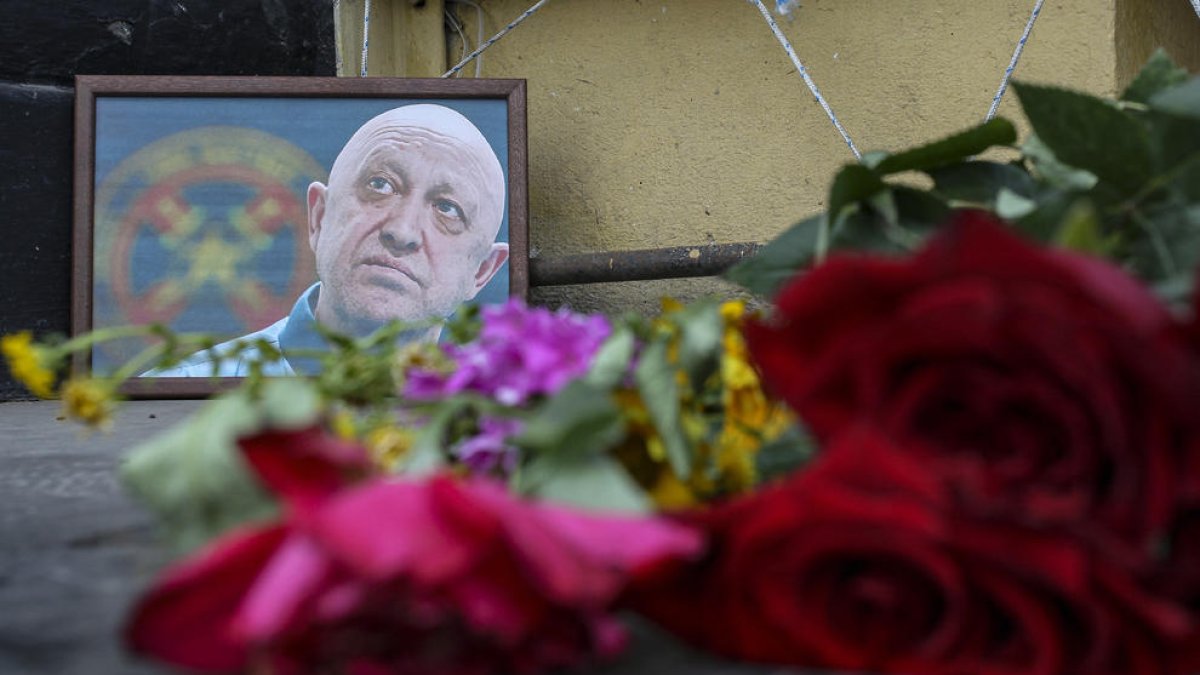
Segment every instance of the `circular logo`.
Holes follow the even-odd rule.
[[[95,200],[93,327],[161,323],[179,332],[200,332],[239,335],[262,328],[287,315],[298,296],[315,280],[315,267],[308,243],[306,194],[309,183],[325,180],[326,172],[308,153],[286,140],[262,131],[243,127],[211,126],[182,131],[145,146],[121,161],[97,186]],[[98,369],[127,360],[145,345],[114,343],[96,350],[93,366]]]

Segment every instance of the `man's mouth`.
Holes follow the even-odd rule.
[[[385,276],[395,278],[398,282],[402,278],[406,278],[412,283],[423,289],[424,285],[414,272],[406,265],[395,260],[382,257],[371,257],[363,260],[360,264],[368,269],[379,273]]]

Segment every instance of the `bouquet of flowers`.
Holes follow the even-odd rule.
[[[1030,84],[1017,89],[1035,132],[1015,163],[977,160],[979,152],[1016,142],[1012,125],[1000,119],[906,153],[872,155],[835,176],[826,213],[797,225],[728,276],[774,301],[758,312],[742,301],[666,302],[659,316],[609,318],[507,303],[455,321],[443,346],[401,347],[384,335],[336,340],[320,375],[310,380],[258,379],[212,403],[187,425],[134,451],[124,470],[128,484],[159,516],[182,558],[166,570],[131,611],[125,639],[135,651],[197,672],[534,673],[587,664],[619,654],[625,641],[622,613],[642,614],[688,643],[734,660],[832,669],[933,673],[1191,673],[1200,669],[1200,295],[1192,290],[1200,255],[1200,85],[1158,55],[1117,103]],[[72,348],[9,336],[3,346],[16,374],[49,391],[52,363]],[[934,187],[922,190],[889,178],[909,170],[926,173]]]

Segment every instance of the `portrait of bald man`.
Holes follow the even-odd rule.
[[[244,347],[236,357],[216,359],[235,350],[235,344],[265,341],[283,353],[285,359],[264,366],[263,374],[275,376],[310,373],[316,365],[314,360],[287,355],[325,348],[325,341],[316,330],[317,323],[342,334],[363,336],[397,319],[415,327],[402,336],[402,340],[436,342],[442,329],[438,320],[449,316],[465,302],[472,300],[501,271],[509,257],[509,244],[496,240],[506,211],[506,181],[501,162],[483,134],[467,117],[448,107],[428,102],[393,108],[370,119],[353,134],[334,160],[327,183],[314,182],[307,188],[307,233],[319,280],[300,295],[290,313],[270,326],[190,356],[175,367],[145,373],[154,377],[245,376],[261,350]]]

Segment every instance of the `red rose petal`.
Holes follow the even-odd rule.
[[[234,630],[244,639],[252,643],[270,641],[305,619],[303,613],[312,609],[310,603],[331,580],[333,572],[331,562],[309,537],[294,533],[281,543],[273,557],[264,565],[255,584],[248,591],[234,622]]]
[[[473,564],[499,534],[498,524],[494,516],[482,510],[471,512],[455,508],[456,496],[438,488],[439,482],[377,482],[342,494],[325,504],[313,523],[313,534],[333,556],[368,579],[385,580],[407,575],[423,586],[445,583]],[[435,501],[435,489],[441,497]]]
[[[248,657],[247,647],[230,631],[235,615],[262,568],[276,552],[288,533],[288,527],[278,525],[242,531],[225,537],[193,558],[168,569],[163,578],[138,602],[125,629],[126,643],[135,651],[194,670],[224,672],[243,669]]]
[[[284,499],[295,509],[307,511],[338,491],[370,474],[372,465],[367,454],[360,446],[342,441],[324,431],[318,426],[297,431],[268,431],[242,438],[238,442],[247,460],[270,490]]]

